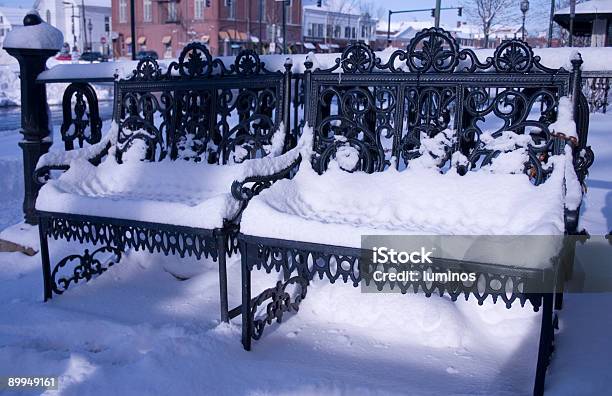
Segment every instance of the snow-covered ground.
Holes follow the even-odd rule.
[[[50,302],[42,303],[42,280],[39,255],[29,257],[19,253],[0,253],[0,377],[12,375],[60,376],[61,395],[151,394],[292,395],[384,395],[391,394],[432,395],[456,394],[497,395],[531,394],[539,332],[540,314],[516,305],[511,309],[487,302],[481,307],[474,300],[453,302],[447,298],[389,294],[365,294],[353,286],[315,281],[297,315],[288,316],[284,324],[268,326],[262,340],[253,342],[253,350],[245,353],[240,343],[240,320],[234,320],[231,325],[219,324],[217,265],[209,260],[181,259],[130,251],[120,264],[89,283],[76,285]],[[561,316],[555,354],[547,376],[547,395],[606,395],[612,383],[612,343],[608,332],[612,325],[612,294],[567,294]],[[589,142],[597,156],[589,177],[582,224],[592,235],[603,235],[612,228],[612,115],[592,114]],[[0,229],[21,217],[22,178],[17,134],[0,135]],[[229,261],[230,303],[236,306],[240,300],[240,266],[237,257]],[[57,259],[83,250],[79,245],[51,241],[51,257]],[[253,293],[272,286],[276,277],[257,272],[253,273]],[[180,282],[172,273],[190,278]]]

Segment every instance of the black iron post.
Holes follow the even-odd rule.
[[[435,17],[435,27],[438,28],[440,24],[441,3],[441,0],[436,0]]]
[[[49,117],[50,112],[47,101],[45,84],[36,82],[38,75],[46,69],[46,60],[58,53],[63,41],[63,36],[55,49],[18,48],[4,47],[7,52],[18,60],[20,69],[21,109],[21,133],[23,137],[22,141],[18,143],[23,152],[24,188],[24,195],[23,208],[25,221],[29,224],[37,224],[37,218],[35,212],[35,203],[39,188],[34,179],[34,171],[39,158],[48,151],[52,143],[52,132]],[[43,23],[39,15],[31,12],[24,19],[24,30],[20,32],[12,30],[9,34],[28,34],[27,27]],[[61,36],[60,31],[54,32],[50,29],[58,30],[49,26],[51,33]],[[8,34],[5,42],[9,42]]]
[[[286,14],[287,4],[289,0],[283,0],[282,3],[283,10],[282,13],[282,26],[283,50],[283,54],[287,54],[286,37]]]
[[[132,47],[132,60],[136,60],[136,39],[135,18],[135,0],[130,0],[130,24],[132,39],[131,45]]]
[[[555,7],[555,0],[551,0],[550,17],[549,21],[549,25],[548,38],[547,47],[552,47],[553,24],[554,13]]]
[[[390,28],[391,18],[393,11],[389,10],[388,11],[388,22],[387,39],[387,45],[390,46],[391,46],[390,32]]]
[[[263,52],[263,36],[262,32],[263,32],[262,28],[263,18],[263,2],[267,0],[260,0],[259,3],[259,54],[261,55]]]

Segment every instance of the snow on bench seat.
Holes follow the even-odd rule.
[[[239,209],[238,202],[231,197],[230,189],[232,182],[242,174],[245,164],[236,164],[221,166],[180,160],[155,162],[142,161],[138,158],[124,158],[124,163],[118,164],[113,155],[109,155],[100,165],[94,166],[85,159],[78,158],[73,160],[69,169],[58,178],[47,182],[41,189],[37,198],[36,209],[43,211],[87,215],[211,229],[222,228],[224,219],[232,219]]]
[[[558,236],[564,233],[565,171],[564,161],[572,159],[558,156],[553,158],[555,169],[549,179],[539,186],[533,185],[525,174],[501,174],[480,170],[461,176],[451,170],[443,174],[436,169],[407,169],[399,172],[393,168],[371,174],[361,172],[347,173],[332,163],[326,172],[320,175],[315,172],[308,161],[302,161],[295,178],[281,180],[251,200],[241,219],[241,232],[246,235],[359,248],[362,235],[543,235]],[[505,244],[504,252],[508,253],[506,261],[498,249],[479,249],[479,262],[494,259],[498,264],[533,267],[550,265],[550,256],[557,253],[561,245],[556,244],[548,249],[541,249],[541,240],[536,241],[537,249],[521,248],[526,238],[517,238],[515,244]],[[523,261],[516,258],[516,251],[540,251],[541,257],[525,257]],[[469,249],[459,243],[451,251],[467,253]],[[482,257],[482,252],[488,250],[496,257]],[[474,238],[466,238],[466,244],[473,243]]]

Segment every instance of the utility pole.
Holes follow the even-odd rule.
[[[263,32],[262,28],[263,18],[263,12],[264,4],[263,6],[265,0],[259,0],[259,54],[261,55],[263,52]]]
[[[574,26],[575,12],[576,0],[570,0],[570,11],[569,32],[569,46],[571,47],[573,46]]]
[[[436,0],[435,17],[435,27],[438,28],[439,28],[440,22],[441,4],[441,0]]]
[[[551,0],[550,14],[549,27],[548,36],[547,47],[551,48],[552,44],[553,26],[553,21],[555,6],[555,0]]]
[[[82,15],[82,19],[83,41],[83,46],[86,46],[88,41],[87,38],[87,33],[86,29],[87,29],[86,23],[85,8],[84,0],[81,0],[81,4],[82,12],[81,10]],[[82,52],[84,52],[86,48],[82,48]]]
[[[286,21],[287,1],[283,0],[282,3],[283,10],[282,15],[282,28],[283,48],[283,54],[287,54],[286,35]]]
[[[130,0],[130,16],[131,32],[132,40],[131,44],[132,50],[132,60],[136,60],[136,40],[135,19],[135,0]]]

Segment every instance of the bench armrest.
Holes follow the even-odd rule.
[[[241,178],[233,182],[231,188],[232,196],[241,203],[244,208],[250,199],[272,185],[275,181],[286,178],[292,177],[299,167],[302,157],[297,147],[280,156],[276,157],[267,157],[258,159],[250,160]]]
[[[49,170],[59,170],[63,171],[68,170],[72,162],[76,160],[83,159],[87,160],[95,165],[99,164],[102,159],[107,155],[110,149],[116,142],[118,129],[115,123],[113,123],[109,132],[103,137],[101,141],[90,146],[68,151],[54,151],[46,153],[39,158],[34,174],[35,181],[40,185],[44,184],[49,178]]]
[[[247,161],[242,175],[232,183],[231,190],[232,195],[239,203],[240,207],[237,213],[232,220],[236,220],[241,214],[250,200],[278,180],[293,177],[299,168],[301,162],[305,157],[308,161],[312,154],[313,130],[308,124],[303,127],[302,135],[297,143],[296,147],[281,155],[274,157],[270,156]]]

